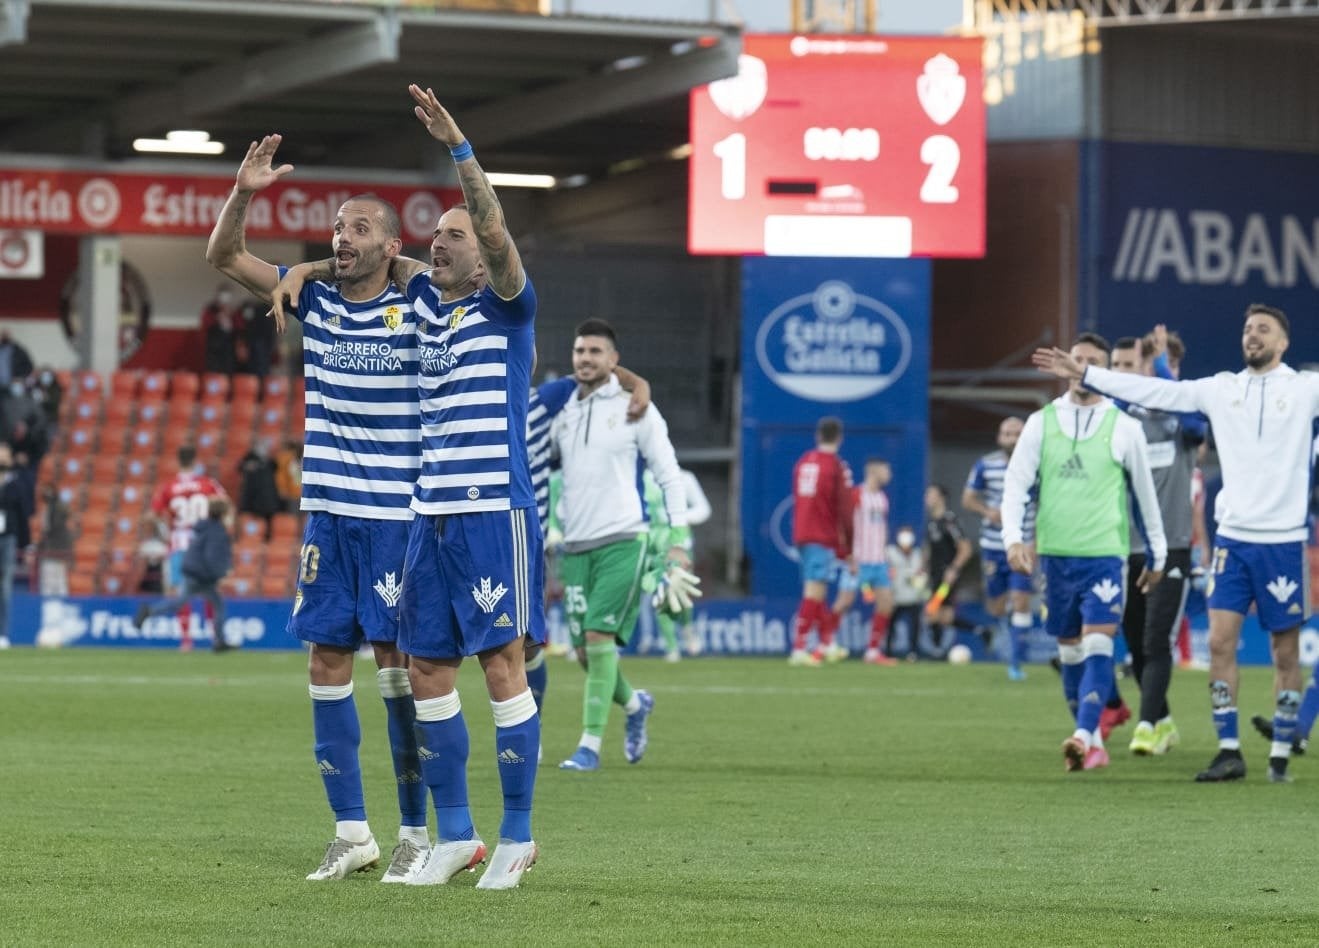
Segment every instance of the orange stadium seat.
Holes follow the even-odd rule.
[[[221,373],[205,373],[202,378],[201,385],[201,400],[207,402],[226,401],[229,395],[230,383],[229,376]]]
[[[170,375],[170,391],[171,401],[176,403],[196,400],[200,389],[200,379],[196,373],[184,371],[176,371]]]
[[[91,466],[85,457],[70,454],[61,461],[60,479],[61,483],[78,484],[85,482],[89,474]]]
[[[126,450],[130,453],[141,455],[154,456],[158,453],[161,440],[161,436],[158,428],[153,426],[145,427],[139,426],[131,429]]]
[[[261,386],[259,377],[251,374],[235,374],[232,379],[232,400],[236,402],[241,401],[249,401],[254,402],[258,400]]]
[[[72,384],[79,394],[79,398],[94,394],[98,400],[104,396],[104,390],[102,380],[96,372],[89,370],[80,370],[73,373]]]
[[[262,396],[263,403],[270,404],[282,404],[288,400],[290,389],[289,379],[283,376],[268,376],[265,380]]]
[[[220,586],[222,594],[235,598],[250,598],[259,587],[257,578],[248,576],[232,575],[223,580]]]
[[[77,400],[72,409],[71,421],[75,424],[84,423],[99,423],[102,413],[102,399],[98,396],[94,398],[82,398]]]
[[[286,513],[276,513],[272,519],[272,540],[286,539],[291,538],[295,540],[300,539],[302,531],[300,520],[297,515]]]
[[[127,398],[112,397],[105,402],[101,417],[103,425],[126,425],[132,420],[136,409],[136,402]]]
[[[131,455],[124,459],[121,474],[121,479],[125,485],[133,485],[144,488],[151,479],[153,458]]]
[[[144,402],[137,407],[136,422],[139,426],[150,425],[162,425],[165,421],[168,411],[168,403],[163,400]]]
[[[81,484],[62,484],[58,491],[61,501],[71,508],[81,504],[82,491]]]
[[[127,511],[137,511],[149,504],[154,485],[144,481],[137,483],[124,483],[117,488],[119,510]]]
[[[74,596],[90,596],[96,592],[95,565],[88,566],[75,561],[68,577],[68,585],[70,594]]]
[[[197,421],[199,426],[203,427],[223,425],[228,421],[229,409],[227,403],[203,403],[199,406]]]
[[[95,423],[80,421],[67,430],[67,450],[85,455],[91,453],[97,446],[99,429]]]
[[[138,390],[138,398],[147,401],[158,401],[163,400],[168,396],[170,389],[170,376],[168,372],[161,370],[146,372],[140,382]]]
[[[90,482],[94,487],[103,486],[114,489],[118,484],[122,459],[122,454],[103,452],[93,457],[87,462],[90,469]]]
[[[74,373],[70,370],[62,369],[56,371],[55,376],[62,392],[66,393],[70,392],[74,379]]]
[[[114,400],[134,401],[137,396],[143,373],[139,370],[119,370],[111,373],[110,397]]]
[[[261,577],[260,592],[262,597],[277,599],[287,598],[291,595],[292,587],[289,577],[285,575],[267,573]]]
[[[118,503],[119,495],[119,490],[114,477],[101,479],[94,476],[86,489],[84,505],[86,509],[99,508],[107,512]],[[108,459],[97,458],[94,464]]]
[[[196,432],[193,441],[196,446],[199,456],[211,457],[218,454],[224,435],[224,429],[218,425],[210,426],[202,425]]]

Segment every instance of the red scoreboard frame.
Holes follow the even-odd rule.
[[[690,98],[691,132],[688,250],[693,254],[877,257],[980,257],[985,253],[985,113],[982,95],[981,41],[977,39],[851,35],[745,35],[738,76],[692,90]]]

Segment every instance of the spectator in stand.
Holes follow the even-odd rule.
[[[45,414],[29,395],[25,382],[21,378],[11,381],[0,402],[0,439],[9,443],[23,466],[35,466],[39,464],[49,445]]]
[[[14,380],[23,381],[32,373],[34,366],[32,359],[26,348],[14,340],[8,330],[0,330],[0,387],[7,388]]]
[[[220,285],[215,296],[204,308],[201,315],[201,331],[203,339],[205,372],[231,374],[236,370],[237,334],[242,319],[234,291],[228,285]]]
[[[38,591],[43,596],[68,596],[68,565],[72,557],[73,537],[69,526],[70,508],[62,499],[55,484],[47,484],[41,492],[44,505],[38,553]]]
[[[29,396],[40,408],[45,418],[47,432],[51,432],[58,426],[63,390],[53,370],[45,366],[37,375],[30,380],[28,391]]]
[[[29,521],[32,511],[28,489],[21,475],[15,468],[12,449],[7,443],[0,443],[0,649],[9,648],[10,611],[18,552],[29,546]]]
[[[212,621],[211,637],[213,652],[223,652],[233,647],[225,641],[223,633],[224,603],[218,589],[219,584],[232,568],[232,542],[225,520],[229,512],[229,503],[224,497],[214,496],[208,501],[208,516],[194,525],[192,539],[184,555],[182,567],[184,582],[182,594],[176,598],[164,601],[152,607],[143,603],[137,612],[135,624],[140,628],[149,617],[175,614],[193,598],[201,597],[209,604]]]
[[[256,515],[266,522],[266,540],[270,539],[273,515],[280,510],[280,500],[276,482],[276,464],[269,456],[268,443],[263,439],[254,439],[248,452],[239,460],[238,469],[240,476],[239,499],[239,512]]]
[[[170,554],[170,549],[162,522],[153,517],[148,516],[142,520],[139,542],[135,555],[140,575],[137,591],[141,593],[158,594],[165,592],[165,583],[166,561]]]
[[[239,323],[239,346],[245,357],[240,361],[239,370],[256,376],[264,381],[271,369],[276,351],[277,333],[274,319],[266,315],[269,308],[268,303],[251,299],[241,307]]]
[[[294,440],[286,440],[281,448],[274,456],[275,470],[275,483],[280,502],[280,509],[285,512],[297,512],[300,504],[302,481],[302,444]]]

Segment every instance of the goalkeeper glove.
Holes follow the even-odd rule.
[[[675,563],[670,563],[659,583],[652,598],[652,604],[657,608],[673,613],[679,613],[691,607],[695,598],[699,598],[702,594],[699,588],[701,582],[699,577]]]

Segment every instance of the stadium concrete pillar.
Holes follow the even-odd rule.
[[[119,337],[121,304],[121,254],[120,239],[113,235],[84,236],[80,242],[80,276],[75,310],[83,321],[75,336],[80,366],[107,375],[119,367]]]

